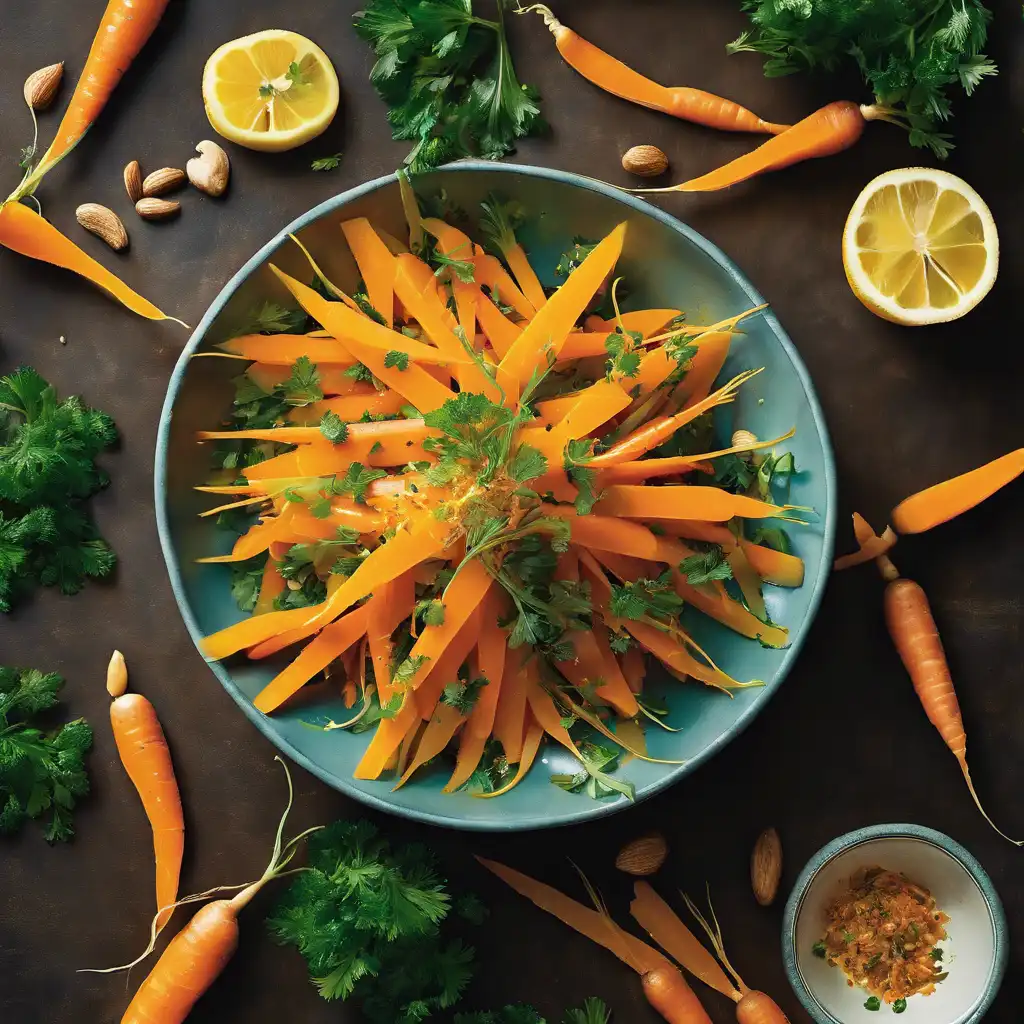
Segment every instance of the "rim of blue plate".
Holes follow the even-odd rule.
[[[796,925],[810,884],[820,871],[838,855],[867,842],[881,839],[902,838],[916,839],[938,847],[960,864],[971,877],[983,895],[990,917],[994,941],[994,958],[983,995],[967,1016],[955,1024],[976,1024],[984,1018],[999,990],[1007,967],[1009,949],[1007,923],[1002,903],[986,871],[969,851],[949,836],[928,827],[905,823],[893,823],[861,828],[842,835],[822,848],[809,860],[799,876],[787,901],[783,917],[782,940],[784,966],[790,985],[806,1011],[819,1024],[842,1024],[821,1006],[809,990],[798,967],[795,944]]]
[[[321,203],[288,224],[250,258],[222,288],[191,335],[172,372],[159,422],[155,456],[154,491],[158,534],[174,597],[194,645],[201,652],[202,633],[186,597],[167,512],[167,480],[169,441],[173,409],[193,353],[237,289],[292,235],[324,216],[372,192],[396,183],[394,173],[361,184]],[[698,754],[637,795],[637,804],[663,791],[723,749],[747,728],[786,678],[802,648],[811,624],[817,615],[830,572],[836,526],[836,484],[834,456],[824,416],[812,380],[796,348],[769,307],[762,315],[790,360],[803,388],[822,447],[826,499],[822,527],[822,551],[804,628],[788,647],[773,679],[763,689],[764,698],[749,706],[730,728]],[[276,733],[268,718],[254,708],[249,698],[237,687],[222,663],[207,661],[209,667],[246,716],[282,753],[332,787],[376,810],[424,823],[473,831],[522,831],[576,824],[615,814],[633,805],[627,802],[594,803],[554,820],[542,818],[526,822],[484,822],[393,805],[384,798],[348,786],[346,780],[329,773]],[[639,198],[597,180],[566,171],[529,165],[467,160],[445,165],[424,174],[490,172],[516,174],[545,179],[599,193],[676,231],[713,260],[750,297],[752,307],[767,302],[724,251],[682,221]]]

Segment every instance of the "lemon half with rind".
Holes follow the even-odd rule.
[[[213,128],[226,139],[248,148],[264,151],[282,151],[294,148],[316,137],[328,127],[337,112],[340,95],[338,77],[330,60],[321,48],[304,36],[286,30],[272,29],[245,36],[222,45],[208,59],[203,73],[202,92],[207,115]]]
[[[889,171],[875,178],[862,191],[849,214],[843,234],[843,259],[848,281],[861,302],[879,316],[901,324],[913,326],[944,322],[959,318],[976,306],[991,289],[998,272],[999,246],[996,224],[988,207],[972,186],[949,172],[927,168],[908,168]]]

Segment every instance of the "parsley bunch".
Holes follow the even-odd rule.
[[[454,1024],[548,1024],[533,1007],[523,1005],[510,1005],[497,1012],[482,1012],[456,1015]],[[610,1014],[605,1004],[595,997],[589,997],[581,1008],[568,1011],[564,1019],[564,1024],[609,1024]]]
[[[458,1000],[470,977],[473,951],[457,940],[444,941],[440,929],[450,911],[450,899],[426,849],[415,845],[393,850],[369,822],[338,822],[312,836],[309,842],[309,869],[298,874],[268,924],[278,942],[296,946],[306,959],[314,984],[326,1000],[356,998],[361,1001],[366,1019],[373,1024],[416,1024],[436,1011],[450,1007]]]
[[[81,718],[65,724],[56,731],[47,732],[30,723],[30,718],[55,706],[63,680],[58,674],[0,667],[0,833],[17,832],[26,820],[48,815],[44,835],[48,842],[70,839],[73,834],[71,815],[76,799],[88,793],[89,785],[83,757],[92,745],[92,730]]]
[[[85,501],[108,484],[108,476],[94,463],[97,456],[115,443],[118,434],[111,418],[72,397],[59,402],[53,388],[32,368],[23,368],[0,380],[0,610],[9,612],[14,601],[35,584],[58,587],[66,594],[78,593],[88,577],[101,578],[111,573],[116,559],[85,510]]]
[[[496,0],[497,20],[476,17],[471,0],[369,0],[366,9],[356,14],[354,23],[358,34],[372,45],[378,57],[369,77],[388,106],[394,138],[415,143],[405,162],[414,173],[467,155],[497,160],[513,150],[517,139],[540,130],[543,124],[535,92],[518,81],[509,50],[504,21],[505,0]]]
[[[753,51],[765,55],[765,75],[773,77],[810,69],[832,70],[847,58],[855,59],[883,114],[908,129],[910,142],[914,147],[929,148],[941,159],[953,148],[949,135],[938,130],[953,114],[948,91],[959,86],[968,97],[984,77],[997,74],[996,65],[983,54],[991,13],[980,0],[744,0],[743,6],[755,26],[727,46],[728,52]]]

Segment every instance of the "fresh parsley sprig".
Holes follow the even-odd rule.
[[[800,0],[745,0],[743,5],[754,26],[728,45],[728,53],[755,52],[765,56],[765,75],[772,77],[813,69],[832,70],[851,57],[856,62],[884,117],[908,129],[911,146],[931,149],[938,157],[945,157],[953,147],[950,135],[939,130],[952,114],[950,91],[959,88],[969,97],[984,78],[997,74],[996,65],[983,53],[992,14],[981,0]]]
[[[393,138],[415,143],[405,162],[413,173],[468,155],[497,160],[513,150],[517,139],[540,130],[543,125],[535,92],[517,80],[504,26],[505,0],[497,0],[497,20],[476,17],[471,0],[369,0],[364,10],[356,14],[354,23],[358,34],[372,45],[378,58],[369,77],[388,106]]]

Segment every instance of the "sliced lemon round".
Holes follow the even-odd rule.
[[[903,325],[920,325],[950,321],[966,314],[989,292],[997,276],[999,251],[997,228],[987,205],[969,184],[949,172],[926,168],[908,168],[889,171],[875,178],[864,188],[849,214],[843,234],[843,260],[848,280],[857,297],[875,314]]]
[[[265,151],[282,151],[294,148],[320,135],[332,121],[338,108],[340,91],[337,74],[325,52],[305,36],[285,30],[272,29],[245,36],[222,45],[208,59],[203,73],[202,92],[207,115],[213,128],[224,137],[247,148]]]

